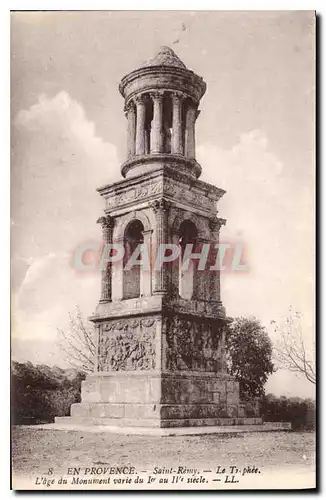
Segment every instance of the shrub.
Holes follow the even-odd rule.
[[[12,362],[12,386],[11,396],[12,418],[13,424],[33,424],[53,422],[55,416],[64,416],[69,415],[71,403],[80,402],[81,381],[85,378],[85,373],[72,369],[64,370],[58,367],[49,367],[45,365],[40,365],[34,366],[31,362],[24,363]]]
[[[271,394],[268,394],[260,399],[260,409],[261,415],[265,421],[276,421],[291,422],[293,430],[315,429],[316,410],[315,403],[312,399],[293,398],[288,398],[284,396],[278,397]]]

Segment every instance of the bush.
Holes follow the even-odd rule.
[[[316,410],[315,403],[312,399],[288,398],[284,396],[278,397],[271,394],[268,394],[260,399],[260,411],[264,421],[270,421],[291,422],[293,430],[309,430],[315,428]]]
[[[242,317],[238,317],[233,319],[226,327],[226,346],[228,370],[231,375],[234,376],[239,383],[241,400],[246,400],[263,396],[264,392],[264,386],[268,379],[268,376],[275,371],[272,359],[272,343],[265,328],[261,324],[258,319],[251,317],[246,318]]]
[[[81,381],[85,379],[85,374],[74,369],[64,370],[58,367],[49,367],[45,365],[40,365],[34,366],[31,362],[24,363],[12,362],[12,369],[11,403],[12,411],[12,422],[17,425],[26,424],[36,424],[53,422],[55,416],[65,416],[69,415],[71,403],[80,402]]]

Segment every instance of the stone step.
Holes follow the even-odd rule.
[[[166,420],[159,418],[120,418],[92,417],[74,416],[72,417],[55,417],[55,423],[62,423],[82,425],[92,425],[126,427],[132,427],[167,428],[190,427],[217,426],[221,427],[226,426],[257,425],[262,425],[262,418],[239,418],[197,419],[166,419]]]
[[[149,404],[133,403],[116,403],[84,402],[82,403],[76,403],[71,406],[71,417],[78,417],[105,418],[130,418],[134,419],[143,418],[180,419],[217,418],[234,418],[234,415],[228,413],[226,404],[204,404],[200,403],[194,404],[157,404],[153,403]]]
[[[83,423],[69,417],[56,417],[55,423],[29,426],[23,426],[26,427],[54,430],[73,431],[102,433],[106,432],[114,434],[133,435],[167,436],[184,435],[226,434],[238,433],[286,431],[291,431],[291,423],[287,422],[264,422],[263,424],[249,425],[230,425],[218,426],[196,427],[163,428],[147,427],[120,427],[116,425],[109,425],[101,424],[95,425],[87,419]]]

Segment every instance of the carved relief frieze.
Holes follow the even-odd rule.
[[[164,193],[174,198],[178,201],[185,203],[185,202],[191,206],[195,206],[199,208],[203,209],[207,211],[212,211],[214,208],[214,201],[207,197],[193,190],[188,187],[180,185],[171,179],[165,179],[164,184]]]
[[[223,326],[215,322],[188,319],[175,315],[170,317],[166,318],[164,327],[166,343],[166,348],[165,357],[167,370],[221,372],[224,367],[223,360],[224,348],[222,330]]]
[[[106,322],[101,325],[99,337],[99,361],[98,365],[100,371],[114,371],[151,370],[155,369],[156,364],[155,347],[156,325],[157,318],[133,318]]]
[[[194,189],[190,189],[188,185],[176,182],[173,178],[161,177],[160,178],[152,179],[148,182],[143,182],[137,186],[133,186],[118,193],[112,192],[106,197],[106,208],[108,209],[119,208],[134,202],[141,201],[157,195],[167,195],[175,200],[201,209],[208,212],[214,211],[215,203],[212,199]]]
[[[118,208],[133,202],[145,199],[154,195],[159,194],[163,192],[163,179],[157,179],[150,182],[141,184],[139,186],[129,189],[118,194],[110,194],[110,196],[106,198],[106,209],[114,208]]]

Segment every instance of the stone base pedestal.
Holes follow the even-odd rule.
[[[57,418],[56,423],[64,421],[81,425],[100,425],[122,427],[164,428],[181,427],[225,426],[238,425],[257,425],[262,423],[262,419],[257,416],[252,418],[247,418],[239,401],[239,384],[226,374],[217,374],[206,372],[178,372],[172,373],[136,372],[100,373],[90,374],[82,384],[82,403],[72,404],[70,420]]]

